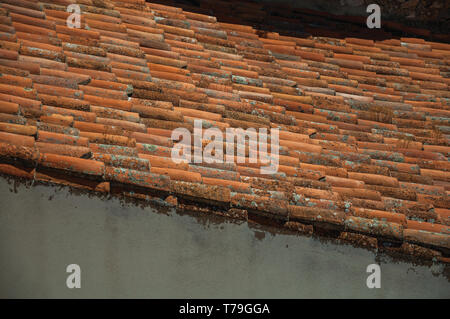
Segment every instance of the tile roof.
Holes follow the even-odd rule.
[[[392,249],[400,253],[448,262],[450,247],[450,90],[450,45],[418,38],[375,40],[353,37],[338,38],[338,30],[327,37],[317,28],[317,36],[304,38],[259,31],[251,26],[218,21],[216,17],[140,0],[80,0],[82,29],[68,28],[66,7],[75,1],[0,0],[0,173],[41,182],[47,182],[174,205],[181,209],[211,212],[239,219],[268,222],[303,233],[322,233],[367,247]],[[194,119],[202,119],[204,127],[280,128],[280,165],[277,174],[263,175],[259,172],[260,163],[187,164],[171,162],[171,130],[182,127],[192,131]],[[258,12],[256,4],[247,3],[240,12],[254,18]],[[279,24],[289,21],[280,15]],[[220,2],[226,15],[226,2]]]

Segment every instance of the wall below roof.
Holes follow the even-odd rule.
[[[42,186],[26,187],[9,184],[0,177],[0,298],[11,297],[71,298],[88,297],[228,298],[300,298],[305,297],[358,298],[431,297],[450,298],[449,283],[445,276],[435,274],[442,272],[441,268],[417,266],[404,262],[394,262],[389,259],[381,263],[382,289],[370,289],[366,287],[366,265],[376,263],[374,253],[354,247],[321,242],[316,239],[283,234],[273,235],[267,232],[228,222],[217,223],[217,218],[200,219],[185,215],[157,213],[150,208],[142,209],[130,204],[123,206],[117,198],[103,200],[99,198],[72,194],[66,189]],[[82,274],[81,289],[69,290],[66,286],[66,266],[73,263],[80,264]]]

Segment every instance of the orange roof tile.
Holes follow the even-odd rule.
[[[0,172],[18,177],[144,198],[146,194],[168,199],[171,205],[208,204],[220,214],[241,219],[256,214],[272,219],[282,226],[309,234],[326,225],[331,236],[358,241],[351,233],[368,235],[374,248],[383,241],[424,246],[445,261],[450,251],[449,213],[450,167],[450,115],[449,72],[450,45],[438,41],[444,36],[437,36],[432,40],[402,37],[396,40],[391,33],[404,32],[431,37],[427,30],[409,28],[389,22],[385,31],[372,31],[365,39],[357,25],[359,19],[299,9],[291,10],[292,19],[279,16],[270,21],[276,30],[269,33],[239,22],[242,15],[262,26],[264,13],[260,4],[248,3],[240,10],[220,1],[221,14],[197,13],[181,7],[135,0],[83,1],[81,29],[66,27],[66,2],[0,1]],[[214,127],[224,132],[228,128],[279,128],[280,155],[278,173],[267,175],[260,172],[261,162],[251,163],[248,157],[233,156],[235,163],[175,163],[171,158],[173,128],[184,128],[193,133],[195,119],[200,119],[204,128]],[[193,151],[202,150],[209,141],[203,139],[200,146],[192,143]],[[283,33],[289,22],[302,30]]]

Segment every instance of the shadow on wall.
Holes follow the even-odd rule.
[[[282,298],[449,298],[449,282],[442,274],[449,271],[442,263],[425,266],[397,260],[363,249],[311,237],[272,232],[270,228],[261,228],[245,223],[236,223],[220,217],[178,214],[168,209],[162,213],[150,207],[125,202],[115,197],[106,200],[64,187],[38,185],[27,187],[0,178],[0,287],[0,298]],[[367,266],[376,263],[381,266],[381,289],[368,289],[366,282],[368,277]],[[66,287],[67,266],[77,264],[81,270],[81,289]]]
[[[152,0],[151,2],[180,7],[185,10],[215,16],[221,22],[249,25],[256,29],[268,32],[276,32],[282,35],[300,37],[316,36],[341,38],[350,37],[358,37],[366,39],[379,40],[404,37],[417,37],[440,42],[450,42],[448,31],[450,27],[449,22],[450,2],[444,0],[424,1],[413,0],[395,1],[381,0],[377,1],[369,0],[318,0],[314,1],[298,0],[249,0],[245,1],[223,0]],[[382,29],[369,29],[366,24],[367,18],[371,13],[367,11],[367,6],[373,3],[381,6]]]

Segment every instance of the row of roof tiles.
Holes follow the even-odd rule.
[[[248,213],[269,217],[293,229],[310,231],[314,225],[331,225],[342,232],[342,237],[356,241],[374,238],[403,243],[401,250],[408,253],[426,250],[428,256],[446,261],[450,247],[450,165],[448,161],[450,125],[449,73],[450,45],[413,38],[378,41],[356,38],[309,37],[300,39],[267,32],[263,37],[252,27],[219,22],[215,17],[185,11],[180,8],[132,0],[110,1],[78,1],[82,10],[82,29],[66,27],[66,7],[74,1],[58,0],[50,3],[25,0],[11,2],[2,0],[0,4],[0,138],[0,172],[41,181],[48,181],[105,192],[117,192],[117,185],[128,195],[145,199],[170,196],[168,202],[177,197],[180,208],[190,202],[208,203],[234,217],[248,218]],[[171,161],[171,131],[182,126],[193,132],[194,119],[200,119],[204,128],[280,128],[280,163],[278,172],[271,175],[260,174],[261,164],[247,160],[221,164],[177,164]],[[202,149],[209,142],[203,138]],[[134,190],[123,190],[126,184]]]
[[[353,37],[369,39],[389,39],[400,36],[421,37],[440,42],[450,42],[449,32],[439,33],[443,30],[431,30],[416,26],[421,23],[417,20],[409,26],[390,20],[382,8],[382,16],[381,29],[366,29],[366,16],[354,16],[334,14],[331,9],[326,12],[303,8],[299,8],[300,3],[256,1],[250,0],[239,1],[229,0],[210,1],[206,0],[200,0],[189,4],[185,1],[171,0],[157,0],[154,2],[181,8],[186,11],[190,11],[215,16],[220,21],[235,24],[251,25],[261,33],[272,32],[303,38],[313,35],[338,38]]]

